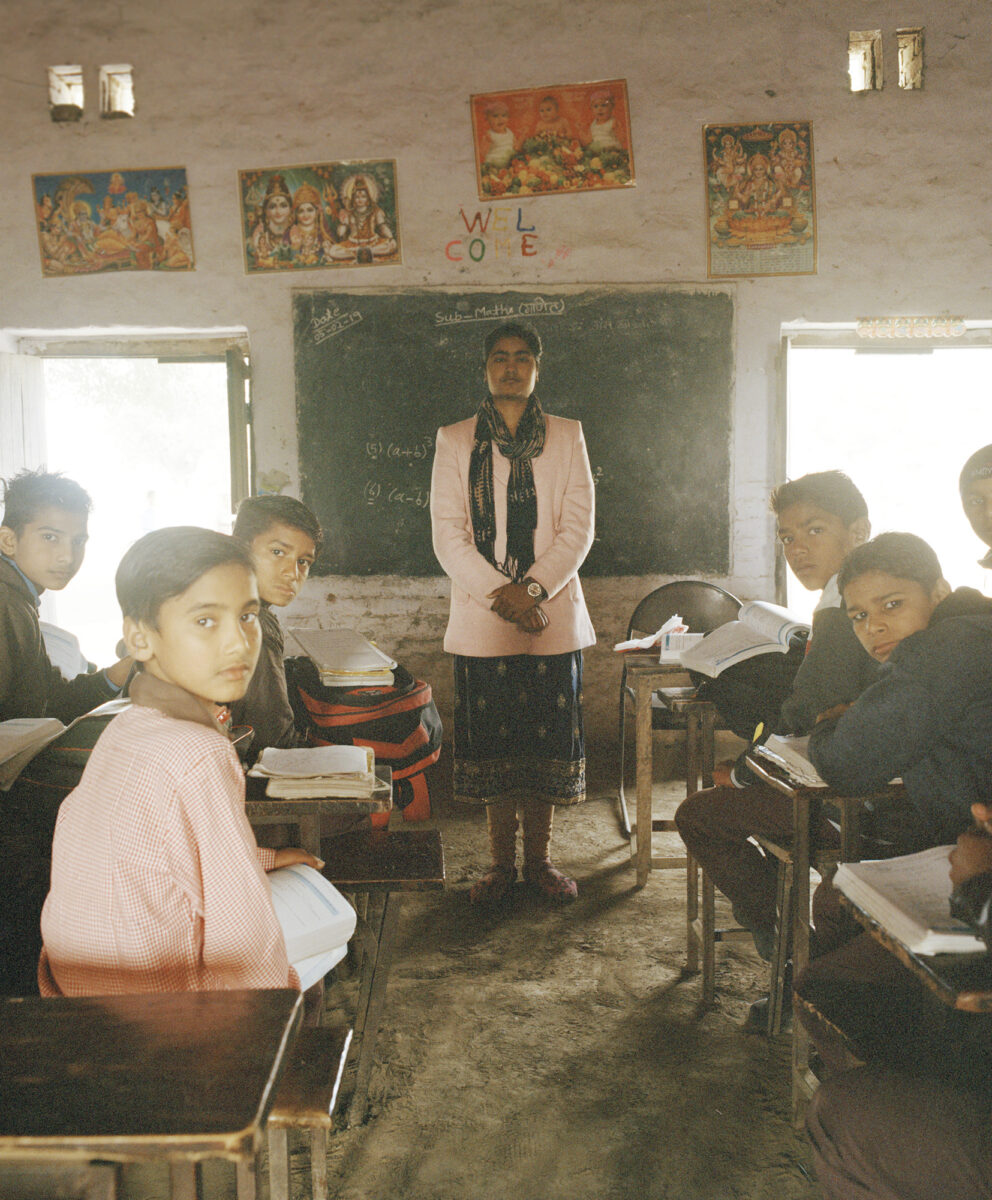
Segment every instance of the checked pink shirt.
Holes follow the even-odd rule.
[[[288,962],[282,932],[274,911],[264,871],[274,866],[274,851],[258,848],[244,810],[244,778],[236,753],[223,734],[194,721],[178,719],[137,703],[113,719],[97,742],[79,785],[61,805],[54,836],[51,888],[42,912],[43,951],[38,969],[41,995],[92,995],[194,990],[299,987]]]

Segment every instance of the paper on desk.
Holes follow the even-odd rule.
[[[661,643],[665,635],[669,633],[688,633],[688,627],[683,621],[680,615],[675,614],[654,633],[643,637],[620,642],[614,645],[614,651],[620,652],[634,650],[647,650]]]

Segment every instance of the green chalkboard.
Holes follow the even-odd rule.
[[[484,395],[483,340],[502,320],[525,319],[537,328],[545,345],[537,392],[546,411],[582,421],[597,490],[596,540],[582,571],[584,575],[727,573],[729,566],[729,451],[734,325],[732,298],[726,291],[628,287],[549,292],[424,290],[376,292],[304,291],[294,292],[295,382],[303,500],[315,511],[325,530],[325,547],[315,571],[320,574],[392,574],[422,576],[442,573],[432,551],[429,511],[430,480],[436,428],[471,415]]]

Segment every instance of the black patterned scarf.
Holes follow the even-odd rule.
[[[481,554],[501,572],[515,582],[524,578],[534,562],[534,533],[537,521],[537,504],[531,460],[542,453],[545,441],[545,419],[539,400],[532,394],[518,425],[515,436],[511,437],[507,427],[491,397],[487,397],[478,410],[474,442],[469,469],[470,508],[475,545]],[[511,464],[507,492],[507,533],[506,558],[503,563],[496,562],[494,549],[496,530],[492,456],[494,443]]]

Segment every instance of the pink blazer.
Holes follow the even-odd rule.
[[[543,453],[532,460],[537,503],[534,564],[528,574],[542,584],[550,596],[542,605],[550,623],[540,635],[528,634],[492,613],[488,594],[508,580],[479,553],[474,543],[469,504],[469,463],[474,437],[475,417],[438,429],[430,498],[434,551],[451,582],[450,616],[443,645],[446,652],[483,658],[518,654],[550,655],[573,651],[594,644],[596,639],[577,573],[592,544],[594,532],[594,488],[581,425],[575,420],[546,415],[546,438]],[[501,562],[506,549],[506,491],[510,470],[510,462],[494,448],[493,465],[496,524],[495,558]]]

